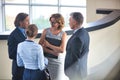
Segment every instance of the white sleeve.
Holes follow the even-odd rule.
[[[48,65],[48,59],[45,57],[44,56],[45,65]]]
[[[40,46],[38,50],[38,66],[40,70],[41,70],[45,69],[45,64],[43,52],[43,48]]]
[[[17,50],[17,65],[20,66],[24,66],[23,61],[21,58],[20,53],[21,55],[21,49],[20,45],[18,45]]]

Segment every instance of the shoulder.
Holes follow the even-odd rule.
[[[16,27],[10,34],[10,36],[15,35],[15,34],[17,31]]]
[[[10,34],[8,37],[8,40],[12,40],[10,39],[14,40],[17,36],[16,37],[18,30],[17,32],[17,28],[15,28]]]
[[[82,35],[87,33],[88,34],[87,30],[84,28],[79,29],[76,33],[78,35]]]
[[[20,44],[19,42],[17,47],[19,48],[23,48],[24,42],[20,42]]]
[[[39,49],[42,49],[42,46],[40,44],[36,43],[33,44]]]
[[[44,29],[44,31],[49,31],[50,29],[51,28],[48,28]]]
[[[89,39],[89,34],[85,28],[81,28],[83,29],[80,29],[76,35],[76,37],[83,41],[87,39]]]
[[[65,31],[61,31],[62,36],[67,36],[67,33]]]
[[[19,31],[20,32],[19,28],[16,27],[12,32],[13,33],[17,33]]]
[[[25,44],[25,41],[18,43],[19,46],[23,46],[21,45]]]
[[[43,34],[44,34],[50,30],[50,28],[47,28],[43,30]]]
[[[46,28],[45,30],[50,30],[50,28]]]
[[[20,37],[17,35],[22,34],[18,28],[15,28],[10,34],[9,36],[12,37]]]
[[[63,33],[64,35],[68,35],[67,34],[64,30]]]

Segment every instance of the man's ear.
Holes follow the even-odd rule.
[[[20,26],[23,26],[23,22],[21,21],[19,22]]]

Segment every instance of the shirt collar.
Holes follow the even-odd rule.
[[[26,39],[25,41],[30,42],[34,42],[34,41]]]
[[[25,37],[26,35],[26,33],[24,28],[18,27],[18,29],[22,32]]]
[[[78,30],[82,28],[82,27],[78,28],[73,31],[73,34],[77,32]]]
[[[21,32],[25,32],[25,29],[20,27],[18,27]]]

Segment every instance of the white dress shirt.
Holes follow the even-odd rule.
[[[23,66],[27,69],[34,69],[32,70],[38,69],[43,70],[45,68],[45,64],[49,64],[48,63],[47,57],[46,59],[43,54],[43,50],[42,46],[32,41],[28,40],[25,41],[18,44],[17,53],[17,65],[19,66]]]

